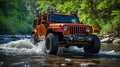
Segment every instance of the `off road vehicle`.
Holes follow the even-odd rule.
[[[75,45],[73,46],[83,47],[85,53],[90,53],[94,54],[99,52],[100,48],[100,42],[99,37],[92,33],[99,33],[99,29],[95,28],[93,28],[90,26],[86,24],[81,23],[79,20],[79,19],[76,14],[68,14],[70,15],[62,14],[57,14],[53,12],[49,12],[39,16],[34,20],[32,34],[31,34],[32,36],[32,43],[34,43],[34,44],[44,39],[45,41],[45,52],[48,54],[54,54],[54,55],[58,52],[58,48],[61,47],[67,47]]]

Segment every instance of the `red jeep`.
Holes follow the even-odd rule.
[[[45,52],[48,54],[54,54],[54,56],[57,52],[59,47],[67,47],[75,45],[75,46],[82,47],[84,48],[84,52],[89,53],[93,53],[91,54],[98,53],[100,49],[100,42],[99,38],[95,35],[92,34],[94,33],[98,33],[99,31],[99,29],[95,28],[93,28],[90,26],[86,24],[83,24],[81,23],[76,15],[76,14],[67,15],[61,14],[56,14],[52,12],[49,12],[45,14],[40,16],[36,19],[35,20],[33,26],[32,37],[32,41],[34,44],[40,41],[41,40],[45,39]]]

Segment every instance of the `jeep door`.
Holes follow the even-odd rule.
[[[36,35],[38,40],[42,39],[40,38],[40,34],[41,36],[40,30],[41,18],[39,18],[35,21],[37,22],[36,29],[37,30]]]
[[[47,20],[47,16],[45,15],[46,16],[42,16],[41,21],[40,28],[41,38],[43,38],[44,40],[46,33],[47,29],[46,31],[47,27],[46,29]]]

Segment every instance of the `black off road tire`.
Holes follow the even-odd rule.
[[[51,54],[56,55],[58,51],[58,45],[57,45],[59,41],[58,35],[57,34],[49,33],[46,38],[45,45],[45,51],[47,54]]]
[[[35,45],[37,42],[36,34],[32,34],[30,40],[31,43]]]
[[[85,53],[94,54],[99,53],[100,47],[100,42],[99,38],[95,35],[93,35],[93,42],[92,42],[88,45],[84,47],[84,51]]]

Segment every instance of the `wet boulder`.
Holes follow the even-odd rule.
[[[114,43],[120,43],[120,38],[116,38],[113,42]]]
[[[109,38],[103,38],[105,39],[101,39],[100,42],[103,43],[110,43],[111,41],[111,39]]]
[[[2,62],[0,62],[0,65],[5,64]]]

